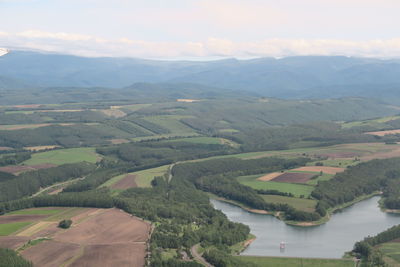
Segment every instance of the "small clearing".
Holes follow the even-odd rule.
[[[128,115],[124,112],[118,109],[107,109],[103,110],[98,110],[101,112],[106,115],[110,117],[120,118],[125,116]]]
[[[0,171],[11,173],[15,175],[17,175],[23,172],[35,170],[51,168],[56,166],[55,164],[51,164],[47,163],[48,164],[40,164],[27,166],[25,165],[18,165],[10,166],[0,167]]]
[[[48,145],[46,146],[36,146],[24,147],[25,150],[33,151],[35,152],[45,150],[49,150],[54,149],[60,147],[56,145]]]

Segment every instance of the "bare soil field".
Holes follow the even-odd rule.
[[[46,146],[36,146],[24,147],[24,149],[36,152],[39,151],[45,150],[54,149],[60,146],[54,145],[48,145]]]
[[[197,102],[201,100],[191,99],[177,99],[177,102],[184,102],[188,103]]]
[[[270,173],[261,177],[257,178],[257,180],[264,181],[269,181],[283,174],[280,172],[273,172],[275,173]]]
[[[22,251],[22,256],[27,259],[33,262],[35,266],[41,266],[46,267],[61,266],[67,261],[73,258],[81,252],[81,248],[79,244],[67,243],[60,242],[56,241],[44,241],[28,249]]]
[[[32,165],[29,166],[23,165],[18,165],[10,166],[0,167],[0,171],[11,173],[15,175],[17,175],[23,172],[41,169],[45,169],[57,166],[58,165],[53,164],[49,164],[48,163],[44,164]]]
[[[328,174],[335,174],[339,172],[342,172],[346,169],[337,167],[319,166],[305,166],[298,168],[292,170],[295,171],[301,171],[318,172],[322,172]]]
[[[0,224],[10,223],[21,222],[32,222],[37,221],[50,216],[48,215],[40,215],[28,214],[26,215],[4,215],[0,216]]]
[[[135,242],[144,242],[147,240],[150,229],[150,225],[147,223],[117,209],[109,209],[78,224],[63,232],[56,234],[54,238],[59,241],[83,244],[103,244],[122,243],[126,242],[130,243]]]
[[[51,240],[41,242],[35,245],[25,248],[21,253],[23,257],[33,262],[35,266],[129,266],[144,266],[145,262],[146,251],[151,225],[144,221],[118,209],[112,209],[82,208],[77,211],[80,213],[74,212],[75,208],[71,208],[50,218],[46,219],[50,215],[12,215],[0,216],[0,223],[18,222],[28,220],[36,223],[16,234],[21,236],[8,236],[0,238],[0,247],[7,247],[15,249],[22,246],[31,239],[42,237],[50,238]],[[71,228],[65,230],[57,227],[58,221],[66,217],[72,219],[73,223]]]
[[[379,131],[369,132],[365,132],[365,134],[368,134],[378,136],[383,136],[393,134],[400,134],[400,129],[395,129],[397,130],[391,130]]]
[[[305,183],[311,179],[316,174],[306,173],[291,173],[287,172],[289,173],[284,173],[277,177],[273,179],[272,180],[272,181],[277,182],[296,183]]]
[[[9,147],[0,147],[0,151],[4,151],[13,150],[13,148]]]
[[[111,188],[116,189],[126,189],[130,188],[137,187],[137,185],[135,181],[135,175],[130,175],[128,174],[122,179],[117,182],[111,186]]]
[[[101,112],[106,115],[110,117],[113,117],[118,118],[123,117],[127,115],[126,113],[118,109],[106,109],[104,110],[98,110]]]
[[[12,107],[19,108],[37,108],[41,106],[41,104],[29,104],[27,105],[15,105]]]
[[[0,248],[3,248],[16,249],[24,244],[29,241],[30,238],[26,237],[16,236],[0,236]]]
[[[112,139],[109,141],[113,144],[118,144],[129,143],[130,141],[126,139]]]
[[[366,160],[364,161],[375,159],[382,159],[394,157],[400,157],[400,146],[393,149],[385,151],[374,153],[373,154],[360,157],[361,160]]]
[[[145,260],[144,256],[146,252],[146,244],[127,244],[123,244],[101,245],[89,245],[85,247],[83,256],[80,257],[70,265],[70,267],[91,266],[144,266]]]

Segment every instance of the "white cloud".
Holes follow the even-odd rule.
[[[223,38],[210,38],[201,42],[153,42],[141,40],[133,40],[128,38],[112,39],[106,39],[88,35],[59,32],[55,33],[35,30],[30,30],[12,34],[0,32],[0,42],[4,47],[26,49],[32,49],[94,57],[95,56],[120,56],[129,57],[173,59],[188,58],[235,57],[240,58],[263,57],[279,57],[299,55],[338,55],[368,57],[379,57],[383,58],[400,57],[400,38],[384,40],[380,39],[365,41],[358,41],[323,39],[269,39],[253,42],[237,42]]]

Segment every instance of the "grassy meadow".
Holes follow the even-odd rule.
[[[69,149],[60,149],[49,151],[36,153],[32,155],[31,159],[28,160],[22,163],[26,165],[31,165],[46,164],[46,163],[58,165],[69,163],[73,163],[87,161],[85,162],[95,163],[98,159],[99,155],[95,153],[95,148],[73,148]]]
[[[354,263],[352,260],[334,259],[325,259],[303,258],[295,258],[273,257],[249,256],[238,256],[242,261],[255,264],[256,266],[271,267],[331,267],[354,267]]]

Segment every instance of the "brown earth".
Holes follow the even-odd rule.
[[[188,103],[197,102],[201,100],[191,99],[177,99],[177,102],[184,102]]]
[[[117,209],[110,209],[98,215],[90,217],[90,218],[63,232],[57,233],[54,238],[59,241],[66,242],[70,242],[82,244],[101,244],[108,243],[106,244],[129,242],[144,242],[147,240],[151,225],[124,212]]]
[[[135,175],[129,175],[129,174],[111,186],[111,188],[116,189],[126,189],[130,188],[137,187],[137,185],[135,181]]]
[[[0,147],[0,151],[14,150],[12,149],[14,148],[8,147]]]
[[[0,171],[11,173],[15,175],[17,175],[23,172],[41,169],[45,169],[53,167],[54,167],[58,166],[54,164],[45,163],[47,164],[29,165],[31,166],[23,165],[16,165],[10,166],[0,167]]]
[[[297,183],[305,183],[311,179],[316,174],[304,173],[291,173],[287,172],[289,173],[284,173],[277,177],[273,179],[272,180],[272,181],[277,182]]]
[[[4,215],[0,216],[0,224],[10,223],[21,222],[32,222],[37,221],[45,218],[50,216],[48,215],[30,215],[26,214],[28,215]]]
[[[69,266],[73,267],[90,266],[116,266],[120,267],[127,266],[145,266],[146,245],[145,243],[141,244],[123,243],[121,244],[113,244],[89,245],[85,247],[83,256],[80,257]]]
[[[374,153],[370,155],[367,155],[359,158],[362,160],[364,160],[366,161],[374,159],[383,159],[395,157],[399,157],[400,155],[400,147],[399,147],[392,150],[379,152]]]
[[[335,174],[339,172],[342,172],[346,169],[337,167],[319,166],[305,166],[298,168],[292,170],[295,171],[301,171],[318,172],[322,172],[328,174]]]
[[[80,253],[81,249],[79,244],[66,243],[55,241],[44,241],[32,247],[22,251],[22,256],[28,260],[33,262],[34,266],[49,267],[60,266],[67,261],[70,260]]]
[[[365,134],[368,134],[378,136],[383,136],[393,134],[398,134],[400,133],[400,129],[395,129],[397,130],[391,130],[379,131],[369,132],[365,132]]]
[[[15,105],[12,107],[19,108],[37,108],[41,106],[41,104],[29,104],[27,105]]]
[[[60,146],[54,145],[49,145],[45,146],[36,146],[24,147],[24,149],[32,151],[39,151],[53,149],[58,147]]]
[[[264,181],[269,181],[283,174],[280,172],[273,172],[275,173],[270,173],[261,177],[257,178],[257,180]]]
[[[127,115],[126,113],[118,109],[107,109],[103,110],[97,110],[99,111],[106,115],[106,116],[118,118],[123,117]]]
[[[109,141],[113,144],[118,144],[129,143],[130,141],[126,139],[112,139]]]
[[[0,248],[3,248],[16,249],[24,244],[29,241],[29,238],[27,237],[13,236],[0,236]]]

